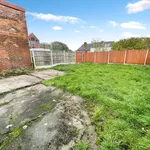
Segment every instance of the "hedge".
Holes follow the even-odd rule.
[[[114,43],[112,46],[112,50],[145,50],[150,49],[150,38],[131,38],[127,39],[124,39]]]

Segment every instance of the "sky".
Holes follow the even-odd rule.
[[[66,43],[71,50],[76,50],[85,42],[90,43],[94,39],[101,41],[117,41],[121,39],[133,37],[150,37],[150,0],[6,0],[6,1],[17,5],[22,7],[26,9],[26,15],[27,19],[28,34],[33,33],[39,38],[40,42],[45,42],[50,43],[54,41],[58,41]]]

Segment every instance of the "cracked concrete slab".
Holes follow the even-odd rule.
[[[99,149],[95,142],[96,142],[97,135],[95,132],[94,128],[91,124],[91,122],[87,112],[84,109],[84,101],[81,97],[73,95],[64,91],[51,86],[46,86],[40,83],[43,79],[51,79],[57,76],[63,75],[66,73],[62,72],[53,70],[45,70],[43,71],[37,71],[29,75],[24,75],[16,77],[12,77],[0,80],[0,148],[8,150],[14,150],[18,149],[25,150],[67,150],[74,149],[75,142],[79,140],[83,140],[91,145],[90,150],[97,150]],[[5,93],[4,95],[1,93]]]
[[[11,77],[3,79],[0,80],[0,95],[7,92],[12,91],[16,89],[17,89],[28,86],[36,84],[40,82],[42,80],[40,79],[32,76],[26,75],[21,75],[19,76]]]
[[[11,129],[15,128],[15,127],[20,125],[24,122],[29,121],[34,118],[47,111],[48,110],[52,109],[59,100],[59,99],[63,92],[60,90],[58,90],[53,87],[47,87],[41,84],[39,84],[37,85],[19,90],[16,91],[12,93],[9,93],[4,96],[0,97],[0,104],[3,103],[8,103],[5,105],[0,107],[0,135],[4,134],[8,132],[8,129],[6,128],[10,123],[12,124],[12,128]],[[55,100],[55,101],[52,100],[56,99]]]
[[[65,73],[61,71],[51,70],[45,70],[43,71],[35,71],[33,72],[29,75],[23,75],[17,76],[1,79],[0,80],[0,95],[4,94],[2,93],[7,93],[17,89],[20,89],[24,87],[28,87],[39,83],[43,80],[50,79],[55,78],[53,77],[64,75]]]
[[[84,111],[83,107],[84,101],[81,97],[77,96],[73,96],[73,95],[69,93],[65,93],[58,89],[56,89],[52,91],[50,89],[49,93],[49,97],[47,94],[45,97],[51,104],[55,98],[56,102],[56,105],[37,121],[36,122],[32,122],[32,126],[27,126],[23,135],[20,136],[12,142],[8,144],[5,148],[7,150],[11,149],[12,150],[20,149],[23,150],[68,150],[73,149],[74,145],[75,145],[76,141],[84,139],[84,141],[85,141],[90,144],[91,148],[88,150],[98,150],[98,146],[95,144],[97,136],[94,129],[91,124],[90,119],[86,111]],[[30,108],[31,108],[33,112],[36,110],[34,106],[30,102],[31,100],[26,99],[27,103],[24,103],[24,107],[31,105]],[[37,97],[33,98],[36,100],[34,100],[37,106],[38,105],[38,101],[44,102],[42,99],[44,95],[42,93],[41,98],[37,99]],[[37,95],[40,96],[41,92]],[[25,110],[24,113],[28,113]],[[23,118],[27,121],[24,116]],[[31,113],[29,116],[33,113],[29,112]],[[50,88],[53,89],[53,87]]]
[[[66,74],[64,72],[55,70],[45,70],[43,71],[36,71],[32,73],[31,74],[31,75],[39,78],[42,79],[46,80],[47,79],[51,79],[57,76],[60,76]]]

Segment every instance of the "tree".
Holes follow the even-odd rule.
[[[55,41],[56,42],[52,42],[50,45],[51,50],[56,51],[71,51],[66,44],[65,44],[61,42]]]
[[[150,49],[150,38],[131,38],[127,39],[124,39],[114,43],[112,46],[112,50],[143,50]]]
[[[50,44],[46,43],[41,43],[40,46],[40,48],[49,49],[50,49]]]
[[[101,41],[98,39],[92,39],[91,43],[93,44],[93,49],[94,47],[95,51],[105,51],[104,42],[105,41]]]

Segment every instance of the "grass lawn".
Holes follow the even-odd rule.
[[[77,64],[73,65],[62,65],[54,67],[54,69],[65,71],[68,73],[67,75],[55,78],[56,79],[44,81],[44,84],[49,85],[55,85],[56,87],[64,89],[64,90],[81,96],[86,99],[89,104],[88,107],[92,114],[92,122],[95,126],[98,134],[97,144],[98,144],[101,150],[150,150],[150,67],[138,66],[121,65],[117,65],[85,64]]]

